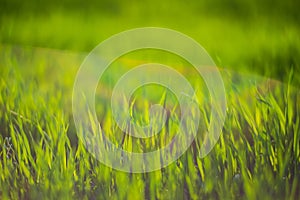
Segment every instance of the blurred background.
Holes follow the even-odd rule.
[[[296,0],[266,0],[262,1],[256,0],[247,0],[243,1],[237,0],[186,1],[162,1],[152,0],[140,1],[136,0],[126,1],[116,0],[86,1],[80,0],[48,1],[32,0],[28,1],[12,0],[0,0],[0,44],[39,47],[67,50],[74,52],[89,52],[99,43],[113,34],[132,28],[150,26],[156,26],[174,29],[190,36],[200,43],[214,59],[218,66],[222,68],[233,69],[240,72],[249,72],[266,76],[285,82],[291,69],[294,69],[295,76],[294,83],[299,86],[300,42],[300,16],[299,12],[300,2]]]

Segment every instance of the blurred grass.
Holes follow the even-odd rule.
[[[299,76],[300,50],[300,32],[299,27],[300,15],[298,11],[299,2],[295,0],[281,1],[272,1],[268,0],[262,1],[215,0],[211,1],[142,1],[95,1],[91,2],[81,1],[53,1],[49,2],[35,1],[26,2],[15,0],[11,1],[2,0],[0,8],[0,42],[6,44],[12,44],[53,48],[66,49],[78,52],[88,52],[99,43],[113,34],[132,28],[148,26],[157,26],[169,28],[181,31],[197,40],[205,48],[216,61],[218,66],[265,75],[284,81],[289,73],[290,69],[294,67],[295,75]],[[294,81],[299,87],[299,80],[295,77]]]

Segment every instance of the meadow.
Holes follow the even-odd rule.
[[[299,199],[300,193],[300,77],[300,38],[299,17],[296,1],[264,1],[260,3],[256,1],[224,1],[216,0],[208,2],[164,2],[152,1],[140,2],[102,1],[89,4],[80,1],[46,2],[32,1],[25,3],[15,1],[0,1],[0,110],[0,199],[203,199]],[[145,124],[149,123],[148,114],[149,105],[157,102],[170,110],[170,120],[160,134],[145,140],[137,140],[124,134],[115,123],[110,111],[107,107],[113,85],[127,71],[140,64],[158,62],[171,66],[187,78],[193,87],[197,89],[197,96],[200,100],[201,122],[198,136],[186,152],[175,162],[157,171],[141,173],[127,173],[105,166],[89,153],[77,135],[72,113],[72,90],[77,71],[86,56],[97,44],[112,35],[130,28],[156,26],[170,28],[183,32],[193,38],[205,48],[217,64],[225,84],[227,104],[226,120],[220,138],[210,153],[204,159],[198,155],[202,142],[202,132],[208,128],[210,110],[208,94],[204,82],[187,61],[170,53],[153,50],[146,50],[133,52],[118,58],[100,80],[102,84],[97,88],[96,101],[97,116],[102,128],[113,143],[129,151],[140,152],[159,148],[170,142],[166,136],[176,133],[179,114],[178,101],[170,91],[156,85],[148,86],[135,92],[130,109],[132,116],[138,123]]]

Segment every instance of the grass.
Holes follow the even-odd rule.
[[[234,1],[222,3],[218,0],[207,2],[171,3],[167,1],[158,3],[152,1],[129,3],[106,1],[91,6],[78,2],[63,1],[57,8],[55,4],[34,2],[24,4],[16,0],[1,2],[0,11],[0,199],[98,199],[297,199],[300,195],[300,99],[299,87],[300,39],[298,3],[291,0],[285,2],[277,1],[271,2],[242,1]],[[138,140],[124,135],[113,120],[110,110],[106,106],[115,82],[128,70],[139,64],[157,62],[171,66],[185,76],[197,91],[197,96],[201,104],[201,127],[197,138],[190,147],[177,161],[157,171],[146,173],[127,173],[115,170],[100,163],[87,150],[77,135],[72,114],[72,89],[77,70],[87,53],[100,42],[115,33],[131,28],[145,26],[159,26],[176,29],[194,38],[205,47],[218,65],[224,81],[228,106],[226,119],[222,135],[213,149],[205,158],[200,158],[199,152],[202,142],[202,136],[209,122],[210,107],[207,90],[202,80],[185,60],[165,52],[148,50],[133,52],[123,56],[113,63],[101,79],[97,89],[96,102],[97,117],[106,135],[114,144],[131,151],[148,151],[166,145],[178,128],[177,122],[181,115],[177,100],[170,91],[156,85],[151,85],[136,91],[130,102],[131,107],[130,112],[136,122],[142,124],[149,123],[148,109],[151,104],[158,103],[168,109],[170,116],[167,124],[160,134],[149,139]]]
[[[299,194],[300,131],[299,126],[299,91],[290,85],[260,77],[243,75],[227,70],[221,71],[225,81],[228,103],[227,119],[220,139],[210,154],[202,159],[198,156],[202,138],[197,139],[183,156],[174,163],[158,171],[139,174],[131,174],[114,170],[101,164],[86,150],[81,141],[77,140],[72,120],[71,103],[71,90],[74,76],[78,68],[69,66],[78,66],[84,55],[41,49],[26,49],[2,46],[1,66],[1,134],[0,138],[1,144],[0,180],[1,198],[37,198],[41,195],[49,199],[60,198],[141,199],[175,199],[190,198],[253,199],[257,198],[270,199],[276,198],[295,199]],[[129,137],[122,138],[116,136],[117,130],[108,111],[98,114],[106,134],[125,149],[144,149],[142,141],[134,141]],[[204,117],[208,121],[207,114],[208,110],[205,105]],[[169,124],[171,132],[176,130],[176,126]],[[154,139],[154,144],[164,145],[166,142],[158,143]],[[31,65],[35,66],[33,70],[28,70]],[[170,105],[176,106],[176,102],[171,102]],[[148,107],[141,107],[144,112]],[[151,147],[151,140],[147,142]],[[135,116],[144,118],[148,116]],[[173,112],[175,119],[177,114]],[[42,76],[37,75],[40,71]]]

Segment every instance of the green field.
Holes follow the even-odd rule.
[[[1,0],[0,5],[0,199],[203,199],[300,199],[300,15],[298,11],[299,2],[293,0],[283,1],[242,1],[216,0],[204,2],[138,1],[103,1],[88,3],[81,1],[64,1],[42,2],[32,0],[28,2]],[[124,55],[115,61],[100,80],[95,99],[98,120],[106,135],[114,144],[126,150],[136,152],[150,151],[165,146],[176,132],[180,115],[178,101],[170,91],[156,85],[150,85],[136,91],[131,102],[131,114],[136,123],[149,124],[148,109],[151,104],[158,103],[164,106],[170,113],[170,119],[160,134],[145,140],[128,137],[118,128],[107,106],[115,83],[127,71],[138,65],[151,62],[163,63],[172,67],[186,77],[197,91],[196,95],[200,103],[201,119],[198,137],[189,148],[177,161],[157,171],[144,173],[128,173],[119,171],[104,165],[91,155],[77,135],[72,112],[72,90],[77,71],[84,59],[95,46],[112,35],[128,29],[151,26],[170,28],[181,32],[193,38],[203,46],[214,60],[220,70],[225,85],[227,104],[227,114],[221,137],[210,153],[204,159],[198,155],[202,142],[202,133],[207,129],[210,119],[210,110],[208,94],[204,82],[187,61],[173,54],[156,50],[141,50]],[[96,132],[97,124],[91,124],[91,130]]]

